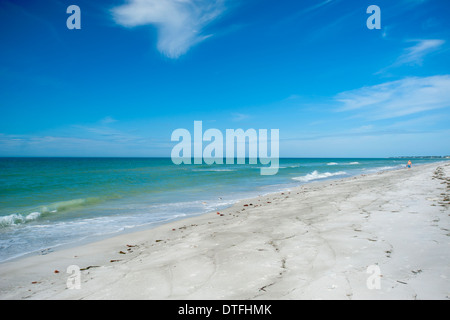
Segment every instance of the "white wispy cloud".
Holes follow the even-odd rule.
[[[155,26],[158,32],[157,49],[167,57],[176,59],[187,52],[191,47],[203,41],[211,36],[203,33],[206,26],[220,16],[225,10],[224,4],[225,0],[130,0],[125,4],[112,9],[113,18],[117,24],[127,27],[131,27],[151,25]]]
[[[424,39],[420,40],[408,41],[411,42],[415,42],[415,44],[404,49],[401,55],[397,57],[394,62],[386,67],[375,73],[376,74],[381,74],[388,73],[391,69],[403,66],[422,66],[424,61],[425,57],[433,53],[442,52],[446,40],[436,39]],[[383,34],[384,38],[388,34]]]
[[[431,110],[450,107],[450,75],[441,75],[443,76],[419,77],[409,77],[404,79],[381,84],[340,93],[334,99],[340,103],[339,111],[353,112],[356,116],[361,116],[376,120],[394,118],[421,112]]]
[[[8,134],[0,133],[0,155],[5,156],[131,156],[138,156],[165,155],[160,151],[169,149],[171,143],[164,140],[141,137],[114,130],[73,126],[71,136],[65,135],[61,132],[56,131],[46,135],[37,133],[33,134]]]
[[[238,113],[232,113],[232,118],[233,116],[232,120],[236,122],[242,121],[248,119],[250,116],[246,114]]]
[[[100,149],[100,147],[104,147],[101,141],[97,141],[90,139],[75,137],[68,137],[48,135],[29,135],[7,134],[0,133],[0,154],[7,156],[49,156],[82,155],[86,152],[88,153]]]
[[[308,7],[301,12],[302,14],[309,13],[313,11],[317,10],[328,4],[332,2],[334,0],[324,0],[324,1],[317,3],[309,7]],[[338,0],[337,0],[334,2],[338,2]]]
[[[103,118],[100,122],[105,125],[114,123],[118,121],[118,120],[115,119],[110,116],[106,116],[108,117]]]
[[[129,130],[118,129],[115,124],[119,121],[110,116],[106,116],[99,121],[95,123],[85,124],[81,125],[77,124],[76,125],[72,125],[69,131],[70,134],[79,137],[85,137],[89,139],[93,139],[99,141],[106,141],[112,143],[136,143],[140,142],[144,140],[141,136],[134,134],[130,133]]]
[[[400,56],[395,64],[398,65],[410,64],[413,65],[421,65],[425,56],[440,49],[445,42],[444,40],[436,39],[427,39],[425,40],[417,40],[415,45],[410,47],[406,48],[404,53]]]

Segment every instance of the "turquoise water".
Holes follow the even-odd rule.
[[[29,253],[98,237],[113,235],[140,227],[149,227],[168,221],[222,209],[241,199],[286,189],[316,180],[337,178],[405,167],[406,159],[280,159],[280,168],[278,174],[273,176],[260,176],[260,165],[175,165],[168,158],[0,158],[0,262]],[[431,162],[437,160],[414,159],[413,165]]]

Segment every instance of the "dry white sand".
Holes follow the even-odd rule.
[[[0,264],[0,299],[450,299],[450,227],[449,223],[450,167],[449,162],[427,165],[376,174],[311,184],[282,193],[244,201],[218,214],[212,213],[167,224],[154,229],[123,235],[95,243]],[[70,264],[81,267],[79,289],[68,289],[67,281],[70,274],[65,272]]]

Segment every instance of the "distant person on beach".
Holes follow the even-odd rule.
[[[407,164],[407,168],[410,169],[412,165],[412,163],[410,159]]]

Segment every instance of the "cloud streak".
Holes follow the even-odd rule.
[[[434,39],[430,39],[426,40],[418,40],[416,45],[413,46],[406,49],[404,53],[397,59],[396,65],[406,65],[404,64],[413,65],[422,65],[424,57],[428,54],[440,49],[445,42],[444,40]]]
[[[404,49],[402,54],[395,60],[395,62],[388,66],[375,73],[376,74],[382,74],[394,68],[405,66],[413,67],[416,66],[422,66],[425,57],[433,53],[440,51],[445,43],[445,40],[435,39],[425,39],[421,40],[415,40],[416,44]],[[386,34],[383,34],[383,37],[386,37]]]
[[[126,4],[113,8],[112,11],[114,21],[121,26],[128,27],[147,26],[151,25],[156,27],[158,33],[157,48],[161,53],[170,58],[175,59],[186,53],[190,48],[211,36],[203,33],[205,28],[223,13],[225,9],[224,4],[224,0],[129,0]]]
[[[450,75],[441,75],[443,76],[419,77],[410,77],[400,80],[340,93],[334,99],[341,105],[337,110],[341,112],[352,112],[358,116],[369,118],[373,120],[389,119],[413,114],[425,111],[450,107]]]

